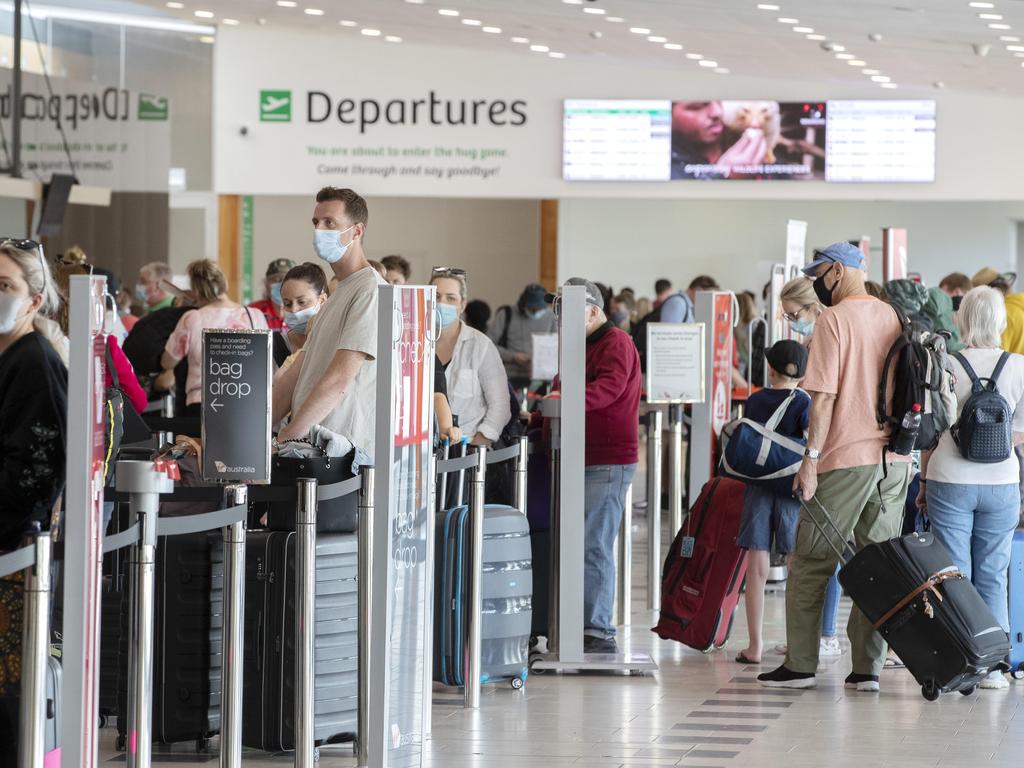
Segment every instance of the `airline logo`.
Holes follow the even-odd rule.
[[[138,119],[152,121],[167,121],[169,114],[169,100],[165,97],[160,97],[152,95],[140,93],[138,101]]]
[[[291,122],[292,110],[292,96],[291,91],[271,90],[260,90],[260,122]]]

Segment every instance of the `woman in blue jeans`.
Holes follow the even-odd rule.
[[[922,454],[922,480],[917,504],[930,518],[932,532],[948,549],[957,567],[971,580],[1005,631],[1009,632],[1007,579],[1013,533],[1020,513],[1019,464],[1013,450],[1001,463],[976,463],[963,458],[950,432],[945,432],[935,450]],[[1002,357],[1007,357],[996,381],[996,388],[1013,412],[1013,441],[1015,445],[1024,442],[1024,356],[1006,353],[1000,348],[1001,336],[1006,327],[1006,311],[1002,293],[990,287],[977,287],[964,296],[958,315],[962,337],[966,347],[961,353],[982,382],[992,375]],[[971,379],[961,362],[951,356],[959,411],[973,391]],[[1004,674],[996,671],[979,684],[981,688],[1000,689],[1010,686]]]

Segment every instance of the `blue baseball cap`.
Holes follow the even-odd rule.
[[[809,277],[814,277],[819,266],[828,263],[839,263],[845,266],[864,270],[864,254],[859,248],[847,242],[839,242],[814,251],[814,260],[803,268],[803,273]]]

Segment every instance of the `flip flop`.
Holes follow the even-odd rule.
[[[753,661],[748,658],[741,652],[735,657],[734,661],[741,664],[752,665],[759,665],[763,662],[759,661]]]

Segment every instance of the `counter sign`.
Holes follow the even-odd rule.
[[[202,402],[203,478],[211,482],[245,482],[263,484],[270,482],[271,408],[271,332],[251,330],[206,330],[203,334],[203,387]]]

